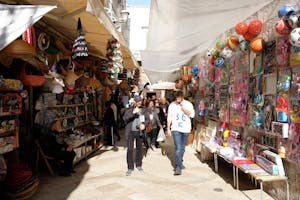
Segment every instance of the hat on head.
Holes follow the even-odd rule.
[[[180,90],[179,90],[175,92],[174,96],[177,97],[183,97],[183,92]]]
[[[141,96],[137,95],[135,96],[134,97],[134,101],[137,102],[142,101],[142,100]]]

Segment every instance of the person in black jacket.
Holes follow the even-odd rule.
[[[73,161],[76,155],[72,147],[65,142],[64,142],[63,138],[60,137],[58,132],[52,128],[54,123],[57,121],[55,121],[51,123],[50,128],[44,128],[40,129],[40,134],[39,141],[40,145],[45,154],[46,155],[54,158],[57,160],[61,160],[63,161],[62,166],[62,170],[59,174],[59,175],[64,176],[68,176],[72,175],[70,174],[75,172],[73,168]]]
[[[112,108],[111,107],[111,102],[109,101],[108,100],[105,104],[106,110],[103,119],[106,127],[107,145],[114,145],[114,136],[116,132],[113,130],[116,125],[116,122],[114,116],[114,112]]]
[[[133,106],[127,109],[123,117],[124,121],[126,125],[125,129],[125,133],[127,144],[127,165],[128,169],[126,173],[127,176],[130,176],[134,169],[133,153],[134,145],[134,141],[136,141],[136,152],[135,161],[136,167],[139,171],[143,171],[142,166],[142,159],[143,155],[142,154],[143,132],[145,128],[145,122],[144,109],[140,106],[142,106],[142,99],[139,95],[134,97],[134,102],[135,102]]]

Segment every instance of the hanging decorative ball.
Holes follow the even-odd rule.
[[[255,37],[257,36],[248,32],[246,32],[243,36],[245,40],[250,40],[254,38]]]
[[[227,47],[226,47],[221,51],[220,56],[221,56],[226,59],[228,59],[232,57],[232,50],[231,50]]]
[[[248,32],[253,35],[257,35],[261,32],[263,23],[259,20],[252,20],[249,24],[248,28]]]
[[[231,49],[233,50],[237,48],[239,44],[239,38],[236,36],[229,36],[226,41],[226,45]]]
[[[291,14],[288,19],[287,21],[289,26],[292,28],[295,28],[300,27],[300,16],[294,13],[295,14]],[[284,21],[283,19],[282,21]]]
[[[256,38],[250,42],[250,47],[252,51],[256,53],[260,53],[263,49],[265,44],[265,41],[261,38]]]
[[[290,37],[289,38],[290,42],[293,46],[300,47],[300,28],[295,28],[295,30],[294,28],[290,34]]]
[[[193,66],[191,70],[191,73],[195,76],[197,76],[198,72],[199,74],[199,70],[198,66]]]
[[[224,66],[225,62],[224,58],[222,57],[218,57],[214,62],[214,66],[219,67],[220,67]]]
[[[225,46],[225,44],[223,42],[219,41],[218,43],[217,41],[216,47],[220,52]]]
[[[208,49],[206,53],[206,55],[208,58],[212,58],[213,56],[213,54],[212,49]]]
[[[249,41],[245,40],[242,40],[239,45],[240,50],[245,52],[249,50],[250,46],[249,45]]]
[[[290,30],[287,26],[284,20],[282,19],[281,19],[276,23],[276,27],[275,28],[277,33],[281,35],[285,35],[290,33]]]
[[[213,57],[209,59],[209,63],[213,66],[214,65],[214,61],[217,59]]]
[[[278,17],[281,18],[285,17],[286,18],[288,17],[295,12],[295,9],[290,5],[284,5],[279,9],[278,13]]]
[[[243,35],[247,32],[248,28],[248,27],[247,23],[243,22],[239,22],[241,23],[236,24],[235,29],[236,33],[242,35]]]

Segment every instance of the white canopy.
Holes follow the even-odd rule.
[[[31,26],[43,17],[47,13],[56,8],[56,6],[36,5],[12,5],[0,4],[0,51],[9,44],[20,36],[27,28]]]
[[[170,72],[178,70],[182,65],[187,63],[193,56],[207,50],[215,39],[227,30],[233,27],[239,22],[244,20],[248,17],[252,15],[260,9],[274,0],[211,0],[207,1],[183,0],[152,0],[150,12],[150,17],[148,37],[147,47],[145,51],[142,51],[142,59],[143,67],[149,78],[152,84],[161,81],[174,81],[176,78],[176,73],[170,74]]]

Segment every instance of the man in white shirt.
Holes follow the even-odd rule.
[[[195,114],[195,111],[192,103],[188,101],[183,98],[183,92],[181,91],[176,91],[175,94],[175,101],[170,104],[169,106],[167,120],[167,135],[170,136],[172,135],[174,140],[175,148],[175,170],[174,175],[181,175],[181,171],[183,167],[182,162],[186,144],[188,138],[192,127],[191,126],[191,118],[194,118]]]

